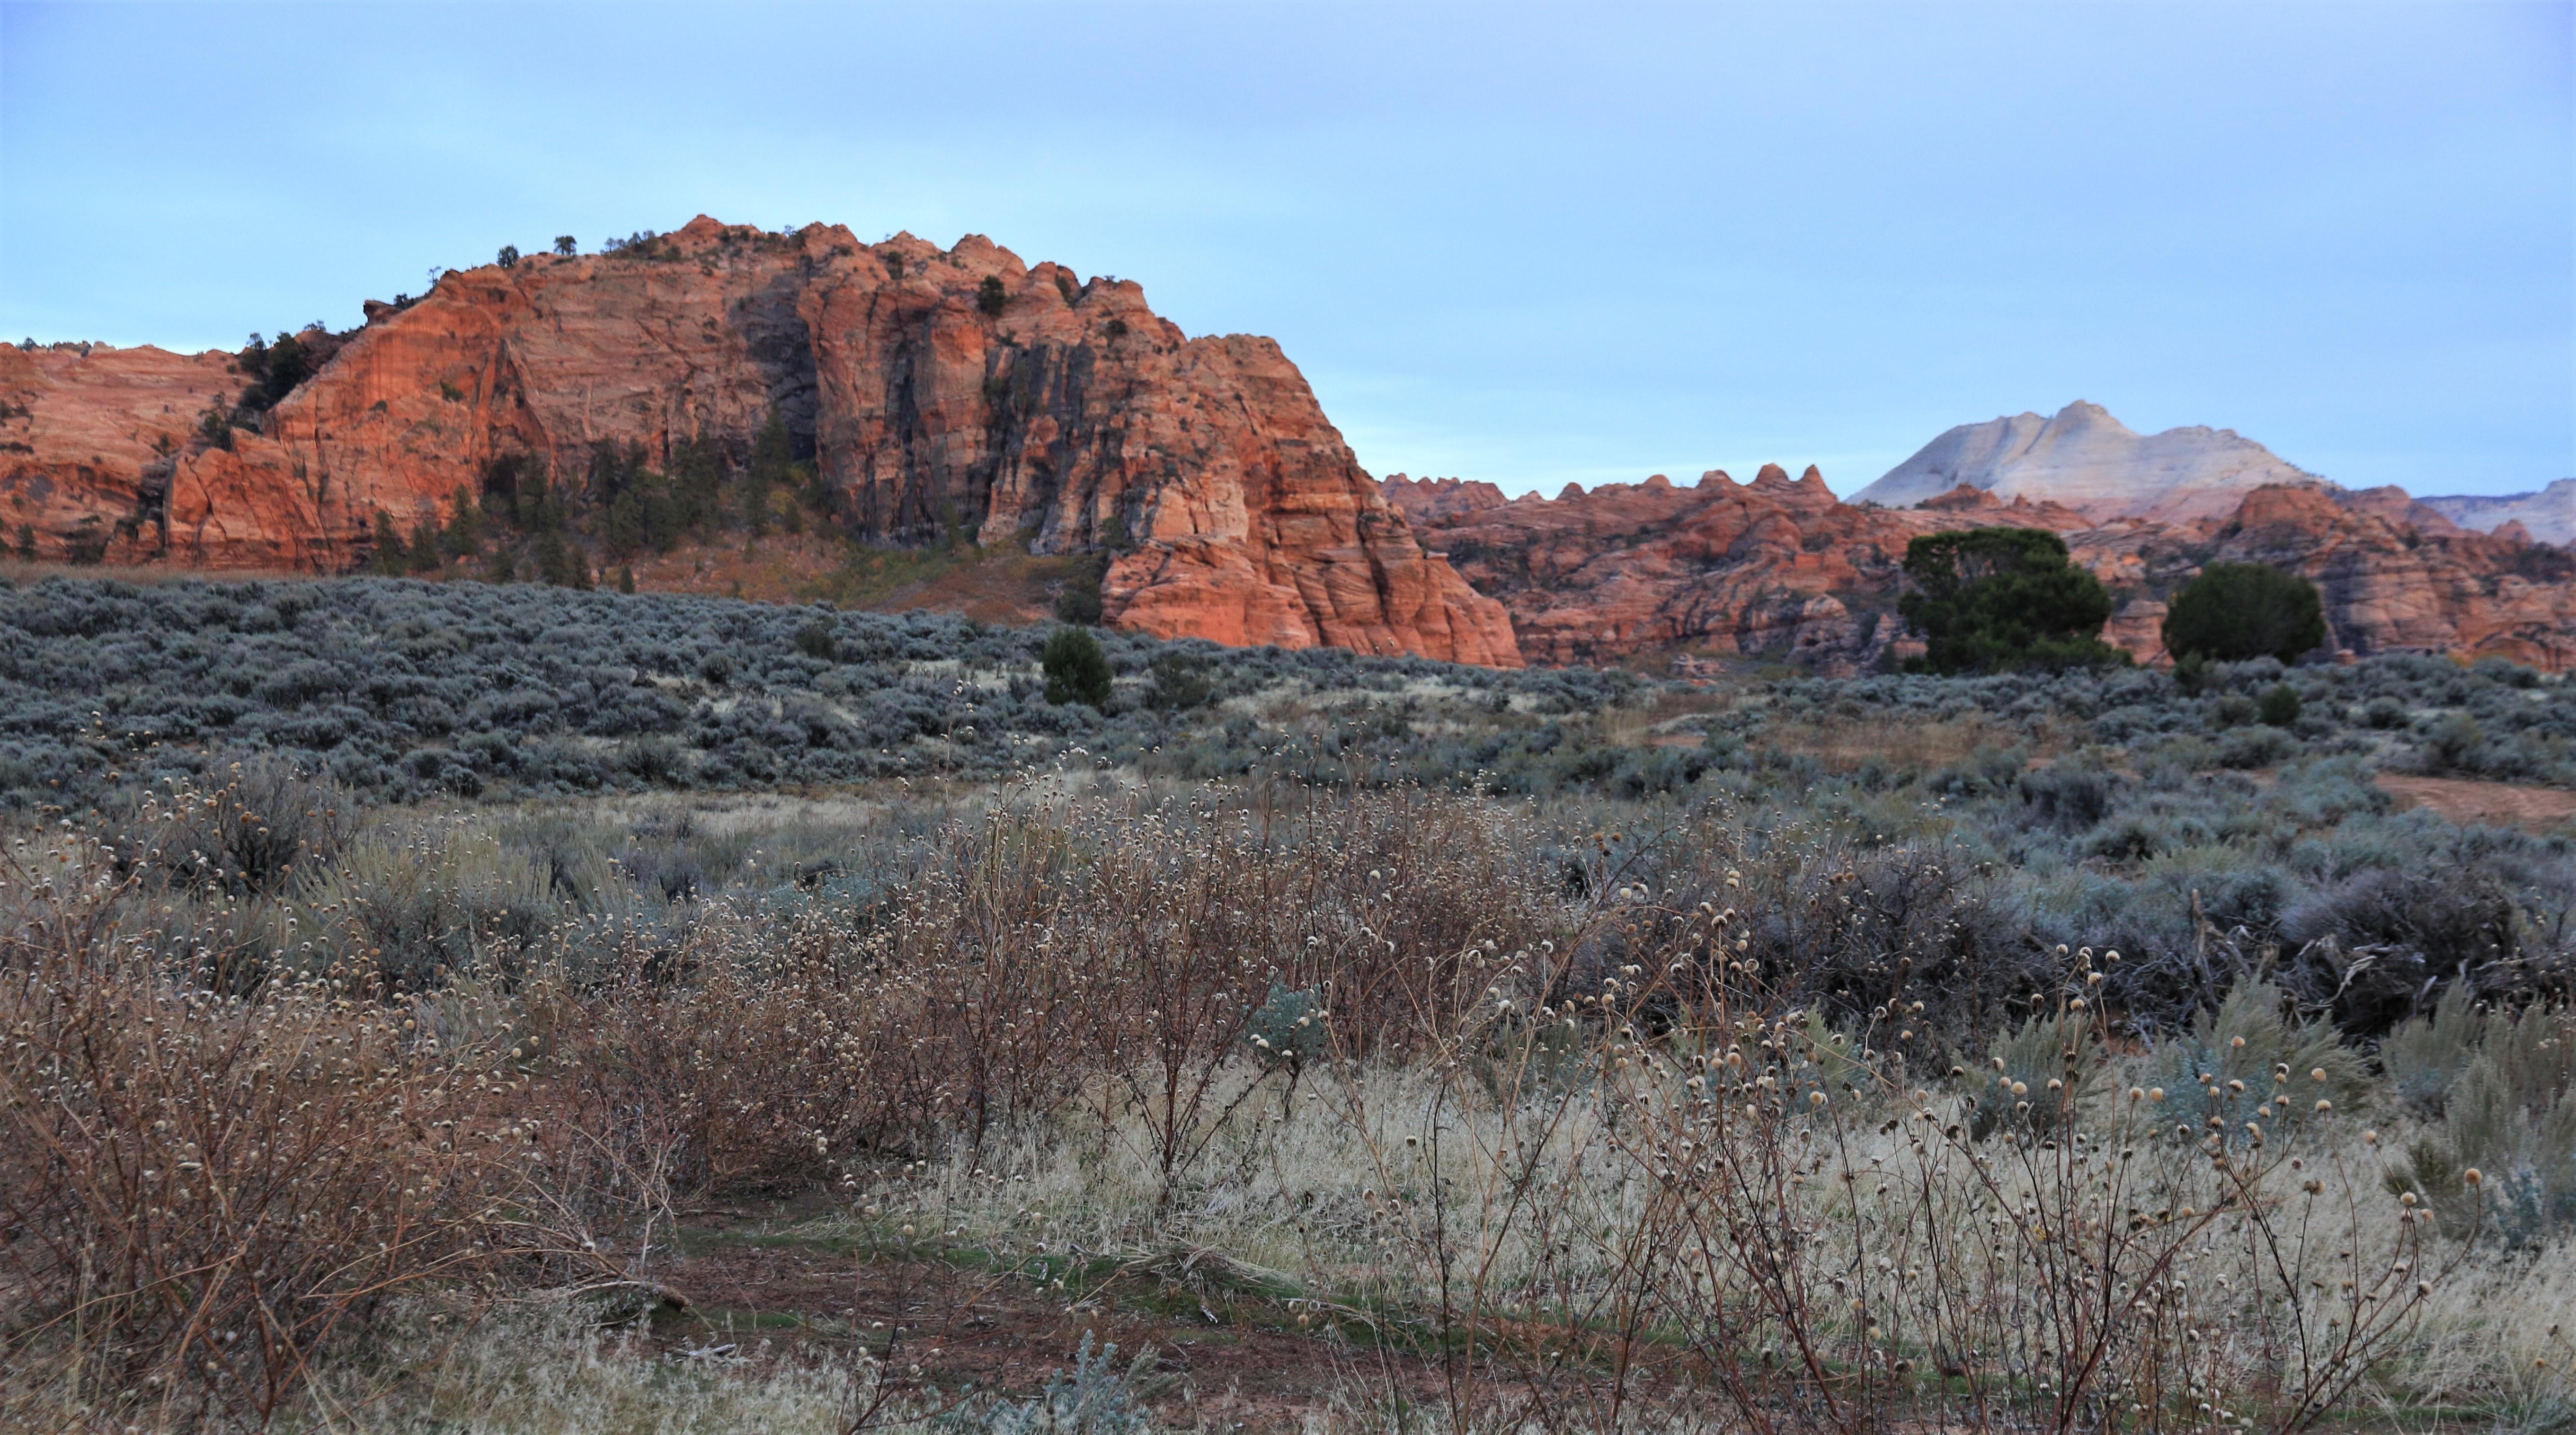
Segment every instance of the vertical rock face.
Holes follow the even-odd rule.
[[[200,413],[219,395],[227,397],[239,387],[223,354],[180,355],[150,347],[118,349],[102,345],[58,345],[30,350],[0,345],[0,528],[0,545],[15,551],[22,536],[45,556],[136,547],[145,525],[157,526]]]
[[[1148,310],[1140,287],[1022,261],[977,236],[947,251],[909,236],[867,246],[838,226],[780,236],[700,218],[678,233],[594,258],[541,257],[447,274],[418,302],[370,308],[369,325],[228,450],[191,439],[196,414],[220,391],[225,356],[157,356],[134,374],[25,353],[0,370],[0,397],[36,415],[29,453],[0,453],[0,475],[57,529],[69,489],[129,520],[144,512],[155,445],[169,449],[166,497],[116,556],[218,567],[346,568],[361,558],[379,511],[406,525],[441,513],[503,456],[541,456],[560,478],[579,474],[594,443],[640,444],[657,464],[690,437],[709,436],[739,462],[773,408],[814,461],[847,528],[867,540],[904,545],[956,535],[1048,553],[1112,551],[1104,592],[1109,621],[1157,633],[1517,665],[1519,657],[1501,606],[1473,592],[1384,499],[1273,342],[1240,336],[1190,340]],[[56,435],[123,432],[87,471]]]

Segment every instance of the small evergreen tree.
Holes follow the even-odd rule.
[[[637,592],[636,582],[631,566],[620,566],[618,582],[618,590],[621,594],[632,595]]]
[[[2128,662],[2127,654],[2098,640],[2112,609],[2109,594],[2097,578],[2071,564],[2065,543],[2054,533],[2037,529],[1992,527],[1919,536],[1910,542],[1903,568],[1918,588],[1900,598],[1900,614],[1926,638],[1927,651],[1919,666],[1932,672],[1949,673],[2106,665]]]
[[[796,480],[793,439],[781,413],[774,407],[755,441],[743,494],[744,525],[754,539],[767,535],[771,495],[779,486],[793,486]]]
[[[977,304],[980,311],[989,317],[998,317],[1004,312],[1008,297],[1005,285],[999,277],[987,275],[981,282],[978,289]]]
[[[2298,692],[2284,682],[2266,690],[2259,699],[2259,715],[2262,722],[2272,727],[2287,728],[2297,722],[2303,712],[2303,702]]]
[[[435,518],[424,518],[417,523],[408,547],[408,572],[417,575],[430,575],[438,573],[443,567],[440,528]]]
[[[539,579],[550,585],[576,589],[589,587],[586,566],[558,527],[541,530],[538,535],[536,554]]]
[[[711,538],[722,514],[722,465],[712,443],[700,436],[674,447],[670,461],[671,510],[668,523],[674,542],[680,534],[694,533],[703,538]]]
[[[577,252],[577,242],[574,236],[562,235],[555,238],[554,251],[558,256],[571,257]]]
[[[16,538],[16,556],[22,561],[32,561],[37,557],[38,547],[35,531],[30,523],[22,522],[18,528]]]
[[[2216,563],[2210,565],[2173,597],[2162,630],[2166,649],[2180,659],[2192,657],[2215,661],[2241,661],[2268,655],[2286,663],[2328,641],[2318,587],[2304,577],[2259,563]]]
[[[1111,690],[1111,670],[1106,654],[1089,630],[1075,625],[1059,628],[1045,644],[1040,659],[1046,685],[1045,698],[1051,704],[1082,702],[1096,708],[1105,705]]]
[[[464,485],[457,485],[451,496],[451,516],[440,545],[451,558],[464,558],[479,551],[482,540],[482,512]]]
[[[504,269],[513,267],[520,261],[521,253],[515,245],[504,245],[499,249],[495,261]]]
[[[374,547],[371,562],[374,571],[385,576],[398,576],[408,571],[408,552],[390,514],[380,509],[375,514],[373,535]]]

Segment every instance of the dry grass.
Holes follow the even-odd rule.
[[[1125,1271],[1223,1283],[1305,1330],[1337,1424],[1478,1430],[2293,1429],[2444,1403],[2509,1415],[2565,1399],[2565,1248],[2511,1257],[2442,1232],[2365,1115],[2329,1110],[2288,1066],[2150,1091],[2168,1049],[2119,1057],[2098,1003],[2107,955],[1984,974],[1955,917],[1955,875],[1826,835],[1703,828],[1596,833],[1587,851],[1550,853],[1521,808],[1450,794],[1257,786],[1150,792],[1091,778],[1014,787],[885,850],[868,897],[785,907],[711,900],[681,923],[598,917],[415,981],[386,981],[377,912],[436,903],[348,884],[394,866],[385,830],[336,835],[331,869],[262,911],[268,962],[212,964],[208,911],[241,911],[252,862],[207,872],[58,830],[13,848],[5,887],[0,1258],[15,1409],[77,1423],[510,1429],[860,1428],[932,1397],[879,1382],[861,1342],[751,1365],[660,1359],[566,1317],[473,1318],[526,1303],[627,1317],[665,1298],[680,1210],[760,1193],[826,1209],[803,1233],[970,1253],[978,1267],[1081,1310]],[[189,796],[137,830],[241,835],[284,796]],[[1631,875],[1639,850],[1662,843],[1701,854],[1656,892]],[[438,885],[457,846],[401,838]]]

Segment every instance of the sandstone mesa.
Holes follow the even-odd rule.
[[[578,473],[594,442],[640,443],[654,463],[702,433],[738,459],[774,407],[816,463],[854,537],[904,545],[963,531],[983,545],[1023,542],[1035,553],[1114,552],[1103,586],[1107,621],[1153,634],[1519,665],[1505,613],[1416,542],[1273,341],[1245,336],[1188,338],[1149,310],[1139,285],[1022,261],[976,235],[947,250],[904,234],[874,246],[820,224],[785,237],[700,217],[676,234],[594,257],[541,256],[447,273],[417,302],[369,306],[368,325],[228,449],[194,436],[197,413],[238,387],[225,355],[60,346],[0,358],[5,519],[32,527],[47,557],[96,540],[110,562],[344,571],[363,560],[379,512],[405,526],[436,515],[504,455],[537,454],[559,474]],[[1003,288],[998,314],[977,303],[988,278]]]

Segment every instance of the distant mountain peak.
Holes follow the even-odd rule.
[[[2141,436],[2099,404],[2078,398],[2047,418],[2033,412],[1952,428],[1853,497],[1891,507],[1909,507],[1965,486],[1994,493],[1998,498],[2060,503],[2101,521],[2125,516],[2161,520],[2226,516],[2252,490],[2270,484],[2317,484],[2324,481],[2232,431],[2189,426]]]
[[[2463,527],[2493,532],[2518,521],[2532,537],[2544,542],[2564,545],[2576,540],[2576,478],[2564,478],[2552,482],[2541,490],[2507,495],[2462,495],[2426,497],[2418,501]]]

